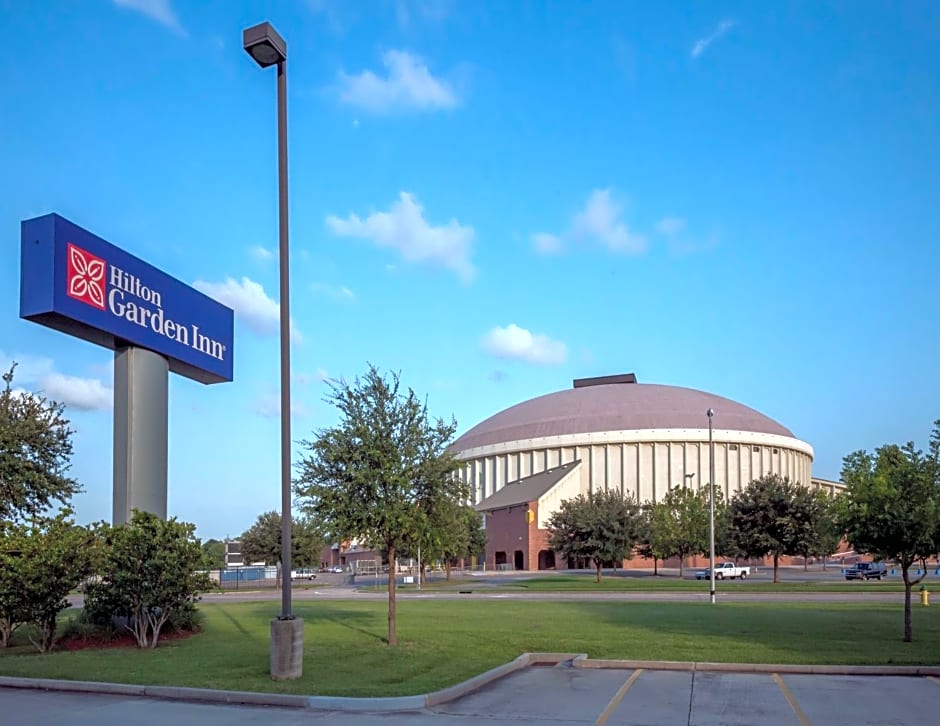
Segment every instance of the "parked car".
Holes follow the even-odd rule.
[[[344,571],[344,567],[340,565],[336,565],[332,567],[330,571],[334,573],[343,573]]]
[[[292,570],[291,575],[291,580],[312,580],[316,578],[316,574],[315,570],[308,568],[300,568],[296,570]]]
[[[845,570],[845,580],[851,580],[856,579],[863,580],[876,579],[880,580],[888,574],[885,563],[879,562],[860,562]]]
[[[715,579],[732,579],[739,578],[743,580],[747,578],[750,574],[750,567],[746,566],[740,567],[731,562],[724,562],[715,565]],[[695,572],[696,580],[711,579],[710,568],[703,569]]]

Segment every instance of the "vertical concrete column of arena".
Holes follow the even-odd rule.
[[[161,355],[136,346],[120,346],[115,349],[114,367],[113,500],[113,525],[119,525],[128,522],[134,509],[150,512],[165,520],[167,516],[168,395],[169,361]]]

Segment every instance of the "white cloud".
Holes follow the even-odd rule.
[[[388,212],[375,212],[363,219],[353,213],[344,219],[330,214],[326,220],[327,227],[337,236],[367,239],[379,246],[397,250],[403,259],[409,262],[427,263],[440,266],[455,272],[463,282],[470,283],[477,272],[470,260],[471,250],[475,233],[472,227],[460,225],[453,217],[446,225],[432,226],[424,219],[423,208],[410,193],[401,192],[398,200],[392,204]]]
[[[344,33],[347,27],[347,24],[352,22],[345,11],[352,8],[351,4],[345,3],[341,0],[306,0],[306,4],[310,11],[316,14],[322,15],[326,20],[330,30],[333,34],[340,35]]]
[[[280,413],[280,393],[277,391],[269,391],[255,398],[253,405],[253,411],[260,416],[267,418],[272,418],[279,417]],[[292,417],[304,417],[308,415],[307,408],[301,403],[296,400],[292,399],[291,404],[291,413]]]
[[[249,252],[254,259],[259,262],[266,262],[273,259],[274,255],[273,251],[260,245],[257,245],[250,247]]]
[[[382,54],[382,61],[388,72],[387,77],[381,77],[367,69],[356,75],[340,74],[341,89],[340,94],[341,101],[374,113],[385,113],[397,111],[425,111],[455,107],[459,101],[448,83],[433,76],[421,58],[402,50],[388,50]]]
[[[708,49],[710,45],[721,38],[729,32],[736,24],[733,20],[725,19],[720,22],[710,34],[697,40],[694,44],[691,50],[691,54],[692,58],[698,58]]]
[[[38,386],[43,395],[50,399],[63,403],[67,406],[85,411],[110,409],[113,404],[113,390],[106,387],[97,379],[69,376],[58,373],[52,373],[40,379]]]
[[[548,233],[537,233],[530,236],[535,249],[539,254],[546,255],[550,255],[559,254],[563,248],[563,244],[561,238],[556,235]]]
[[[180,23],[172,6],[171,0],[113,0],[116,5],[138,12],[182,35],[187,33]]]
[[[665,217],[657,223],[656,230],[661,234],[668,236],[674,235],[682,231],[685,227],[685,222],[682,218],[674,217]]]
[[[55,368],[52,359],[47,357],[18,353],[11,355],[0,349],[0,374],[6,374],[15,361],[14,383],[35,383],[41,378],[52,373]]]
[[[613,200],[609,189],[594,190],[589,197],[584,209],[576,215],[573,224],[573,233],[578,238],[597,241],[613,252],[632,254],[640,254],[646,251],[647,243],[643,236],[631,232],[621,218],[622,206]]]
[[[330,285],[325,283],[315,282],[309,286],[312,292],[326,296],[338,302],[356,302],[356,294],[349,288],[342,285]]]
[[[280,311],[279,304],[268,296],[261,285],[247,277],[242,277],[240,282],[228,277],[223,283],[212,283],[197,279],[193,284],[196,289],[235,310],[237,316],[255,333],[261,335],[272,335],[278,333]],[[291,320],[291,338],[296,344],[302,342],[302,335]]]
[[[563,342],[554,340],[543,334],[535,334],[513,323],[505,327],[493,327],[483,338],[482,343],[484,350],[495,357],[507,359],[515,359],[541,365],[554,365],[564,363],[567,357],[567,347]]]
[[[396,7],[396,19],[400,29],[406,30],[413,26],[415,18],[426,21],[435,22],[440,22],[446,19],[453,9],[453,0],[397,0]]]
[[[657,223],[656,230],[666,239],[670,254],[675,257],[681,257],[693,254],[708,252],[718,247],[718,236],[713,234],[706,238],[696,237],[691,237],[686,233],[686,223],[684,219],[676,217],[665,217]]]
[[[14,383],[17,391],[25,391],[29,389],[68,407],[84,411],[111,409],[113,402],[113,391],[96,378],[87,378],[64,375],[56,371],[52,358],[22,354],[8,355],[0,349],[0,368],[5,374],[15,360],[17,364],[14,374]]]

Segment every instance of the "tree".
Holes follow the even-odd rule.
[[[21,588],[20,571],[22,567],[22,553],[27,530],[25,524],[10,522],[0,522],[0,647],[8,647],[14,633],[28,618],[25,612]]]
[[[730,504],[725,501],[720,486],[714,485],[715,498],[715,513],[714,517],[715,541],[715,551],[717,556],[733,559],[741,558],[744,554],[737,544],[732,529],[732,512]],[[704,554],[711,554],[707,550]]]
[[[335,427],[321,430],[313,440],[302,442],[307,452],[300,465],[301,474],[295,484],[295,490],[306,511],[325,526],[332,538],[341,541],[355,538],[367,541],[387,551],[390,568],[388,583],[388,645],[396,645],[395,559],[400,550],[418,541],[428,528],[428,503],[466,501],[466,488],[455,475],[457,463],[447,449],[456,429],[456,421],[429,420],[426,403],[419,401],[413,390],[402,391],[397,373],[386,380],[373,365],[366,374],[351,384],[342,381],[331,383],[327,401],[338,408],[341,420]]]
[[[194,607],[200,593],[211,586],[208,575],[200,570],[203,564],[203,553],[195,533],[195,525],[178,521],[174,518],[164,521],[153,514],[135,509],[129,522],[111,529],[107,534],[108,543],[100,570],[102,576],[99,582],[90,583],[86,589],[86,609],[94,620],[108,622],[114,616],[126,618],[125,628],[132,632],[140,648],[155,648],[163,625],[172,617]]]
[[[216,539],[209,539],[201,544],[205,560],[205,566],[210,569],[221,569],[226,566],[225,555],[225,543]]]
[[[40,396],[13,389],[15,364],[3,376],[4,386],[0,396],[0,520],[10,520],[40,515],[56,502],[64,504],[81,489],[75,480],[66,476],[72,451],[71,432],[68,420],[63,417],[64,406]]]
[[[731,520],[730,537],[732,543],[748,558],[772,556],[774,567],[774,583],[779,583],[779,556],[784,555],[798,555],[811,533],[812,509],[812,495],[805,487],[777,474],[768,474],[749,483],[747,487],[733,497],[730,507]]]
[[[668,543],[671,537],[670,529],[673,523],[667,507],[661,502],[652,504],[648,502],[643,508],[641,514],[639,546],[637,551],[643,556],[654,560],[654,576],[658,575],[658,561],[668,558]]]
[[[563,501],[559,509],[554,512],[548,521],[549,546],[564,557],[579,560],[589,560],[595,565],[597,583],[601,582],[602,567],[606,564],[632,558],[633,549],[640,539],[642,532],[640,508],[630,496],[615,490],[602,490]]]
[[[654,506],[652,520],[651,545],[658,556],[663,559],[674,557],[679,558],[679,576],[682,577],[685,558],[692,554],[703,552],[709,550],[709,507],[706,488],[696,492],[687,487],[676,487],[667,492],[662,502]]]
[[[426,530],[420,537],[422,557],[422,572],[425,563],[434,559],[442,560],[448,582],[451,576],[451,565],[454,560],[465,559],[484,551],[486,544],[486,534],[481,522],[480,514],[470,506],[450,499],[441,502],[428,513]],[[414,543],[403,552],[407,557],[413,555]]]
[[[42,653],[51,650],[54,645],[58,613],[70,606],[66,596],[81,584],[93,571],[97,549],[94,529],[74,525],[70,509],[64,509],[54,517],[38,517],[22,528],[19,539],[20,547],[16,573],[19,583],[21,617],[27,622],[37,625],[40,639],[35,640],[30,633],[30,640]]]
[[[241,551],[244,563],[261,562],[270,565],[278,564],[281,559],[281,515],[274,510],[259,515],[255,523],[241,535]],[[310,567],[318,564],[324,540],[312,521],[306,517],[291,517],[291,562],[294,567]]]
[[[912,642],[911,611],[911,589],[926,576],[926,559],[940,550],[940,419],[934,425],[927,455],[909,443],[902,447],[895,445],[883,445],[873,454],[859,450],[844,458],[841,478],[847,488],[842,498],[840,522],[847,539],[857,552],[872,554],[878,559],[892,559],[900,566],[905,588],[904,605],[904,642]],[[915,578],[911,577],[910,568],[919,561],[925,574]]]
[[[838,503],[836,497],[823,489],[817,489],[811,493],[811,500],[807,504],[811,513],[808,535],[801,542],[799,554],[804,558],[804,570],[807,570],[808,558],[813,557],[822,557],[824,569],[826,565],[826,558],[838,549],[842,538],[837,521],[838,515]]]
[[[468,505],[461,508],[463,525],[467,534],[463,546],[454,553],[454,557],[458,559],[469,559],[475,556],[480,556],[484,553],[487,542],[486,531],[479,512]]]

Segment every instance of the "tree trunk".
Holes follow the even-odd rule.
[[[596,583],[600,583],[602,575],[602,563],[596,561]]]
[[[910,565],[902,560],[902,574],[905,587],[904,604],[904,631],[903,642],[912,642],[911,607],[911,593],[912,585],[909,575],[909,569]]]
[[[808,557],[804,556],[804,571],[805,573],[808,569]]]
[[[779,553],[775,552],[773,555],[773,564],[774,570],[773,581],[776,585],[780,582],[779,577],[779,571],[778,567],[779,559]]]
[[[680,552],[679,559],[679,576],[681,580],[683,576],[684,561],[684,557]]]
[[[449,560],[445,560],[445,569],[446,581],[450,582],[451,576],[451,565]]]
[[[13,632],[15,631],[17,626],[10,620],[5,618],[0,618],[0,648],[4,648],[9,646],[12,639]]]
[[[388,546],[389,573],[388,582],[388,645],[391,646],[397,645],[396,624],[396,574],[395,550],[394,546]]]
[[[654,557],[654,576],[658,576],[658,558]]]

